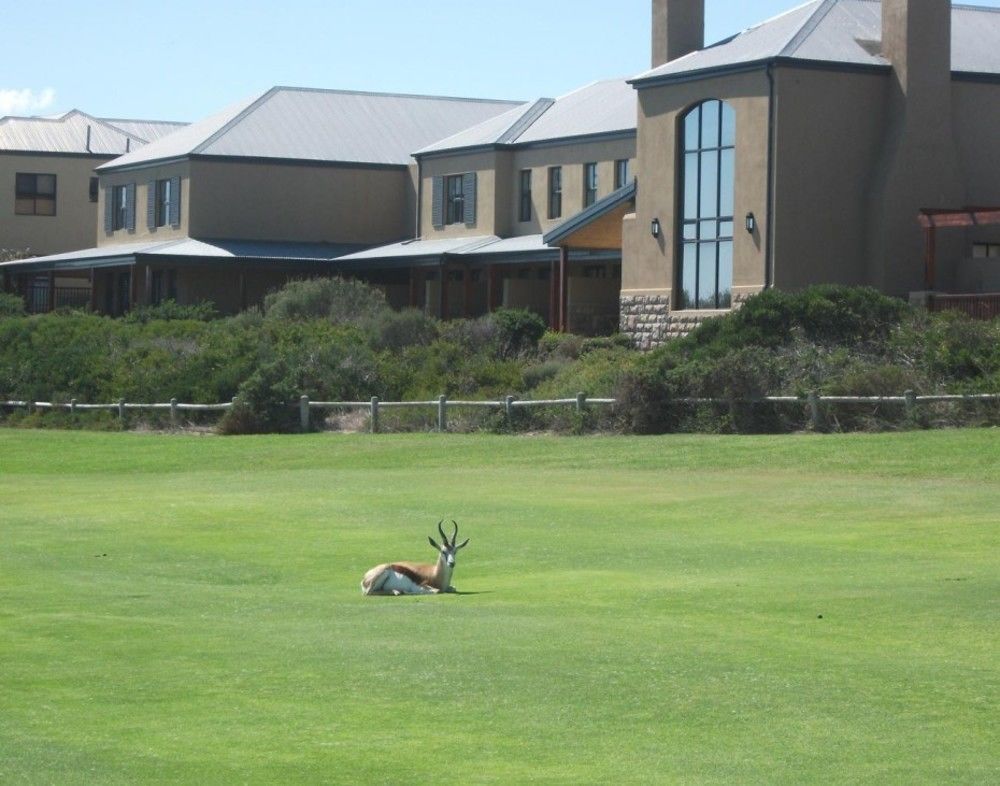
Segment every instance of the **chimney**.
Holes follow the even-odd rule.
[[[952,12],[950,0],[882,0],[882,53],[890,62],[902,93],[908,103],[940,102],[942,98],[950,100],[951,82],[951,24]]]
[[[652,67],[655,68],[704,47],[704,0],[652,0]]]

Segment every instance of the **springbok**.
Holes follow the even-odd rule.
[[[439,545],[432,537],[428,537],[431,546],[438,551],[438,561],[434,564],[403,562],[386,563],[378,565],[367,571],[361,583],[361,590],[364,595],[394,595],[431,594],[457,591],[450,584],[455,564],[455,556],[458,550],[466,546],[469,539],[457,545],[458,524],[453,520],[454,530],[450,543],[442,528],[443,520],[437,524],[443,544]]]

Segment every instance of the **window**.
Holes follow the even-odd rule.
[[[972,254],[973,258],[1000,258],[1000,244],[994,243],[973,243]]]
[[[15,182],[15,215],[56,216],[56,174],[16,173]]]
[[[176,278],[176,270],[172,269],[161,269],[152,271],[151,288],[151,305],[159,305],[168,299],[176,301],[177,297]]]
[[[549,173],[548,219],[555,219],[560,218],[562,214],[562,167],[550,167]]]
[[[465,201],[462,175],[454,175],[445,178],[446,209],[446,224],[454,224],[464,222],[464,205]]]
[[[171,212],[173,203],[177,196],[174,192],[174,182],[170,179],[162,179],[156,181],[155,197],[155,227],[164,227],[171,223]]]
[[[90,202],[95,203],[98,201],[99,185],[99,180],[96,176],[89,179],[89,190],[88,194]]]
[[[593,205],[597,198],[598,182],[597,163],[588,163],[584,165],[584,208]]]
[[[629,184],[630,179],[630,168],[628,159],[615,160],[615,191]]]
[[[532,213],[532,201],[531,186],[532,174],[531,170],[522,170],[520,173],[520,200],[519,219],[522,223],[531,221]]]
[[[127,227],[129,210],[128,199],[129,190],[127,185],[119,185],[111,187],[111,226],[112,230],[119,230]]]
[[[681,184],[679,222],[678,309],[718,309],[730,307],[733,270],[733,234],[735,155],[735,112],[729,105],[719,100],[709,100],[691,109],[682,120]]]

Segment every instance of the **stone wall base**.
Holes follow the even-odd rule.
[[[629,295],[621,294],[620,332],[630,337],[638,349],[648,351],[672,339],[685,336],[706,320],[727,314],[729,310],[670,311],[670,294],[646,295]],[[751,287],[733,288],[733,308],[738,308],[751,296],[759,292],[761,288]]]

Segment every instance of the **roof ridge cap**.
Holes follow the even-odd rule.
[[[507,130],[497,138],[496,144],[501,145],[514,143],[543,115],[556,103],[555,99],[549,98],[539,98],[513,123],[509,126]]]
[[[188,156],[202,153],[206,149],[224,136],[236,126],[241,121],[259,108],[277,93],[280,87],[272,87],[251,102],[221,127],[187,153]]]
[[[779,53],[778,57],[791,57],[799,49],[818,27],[823,20],[841,0],[820,0],[819,5]]]
[[[375,91],[371,90],[362,90],[284,85],[277,85],[270,89],[274,91],[310,92],[332,94],[395,98],[403,98],[496,104],[508,104],[512,107],[527,102],[511,99],[498,99],[479,97],[445,96],[441,95]]]

